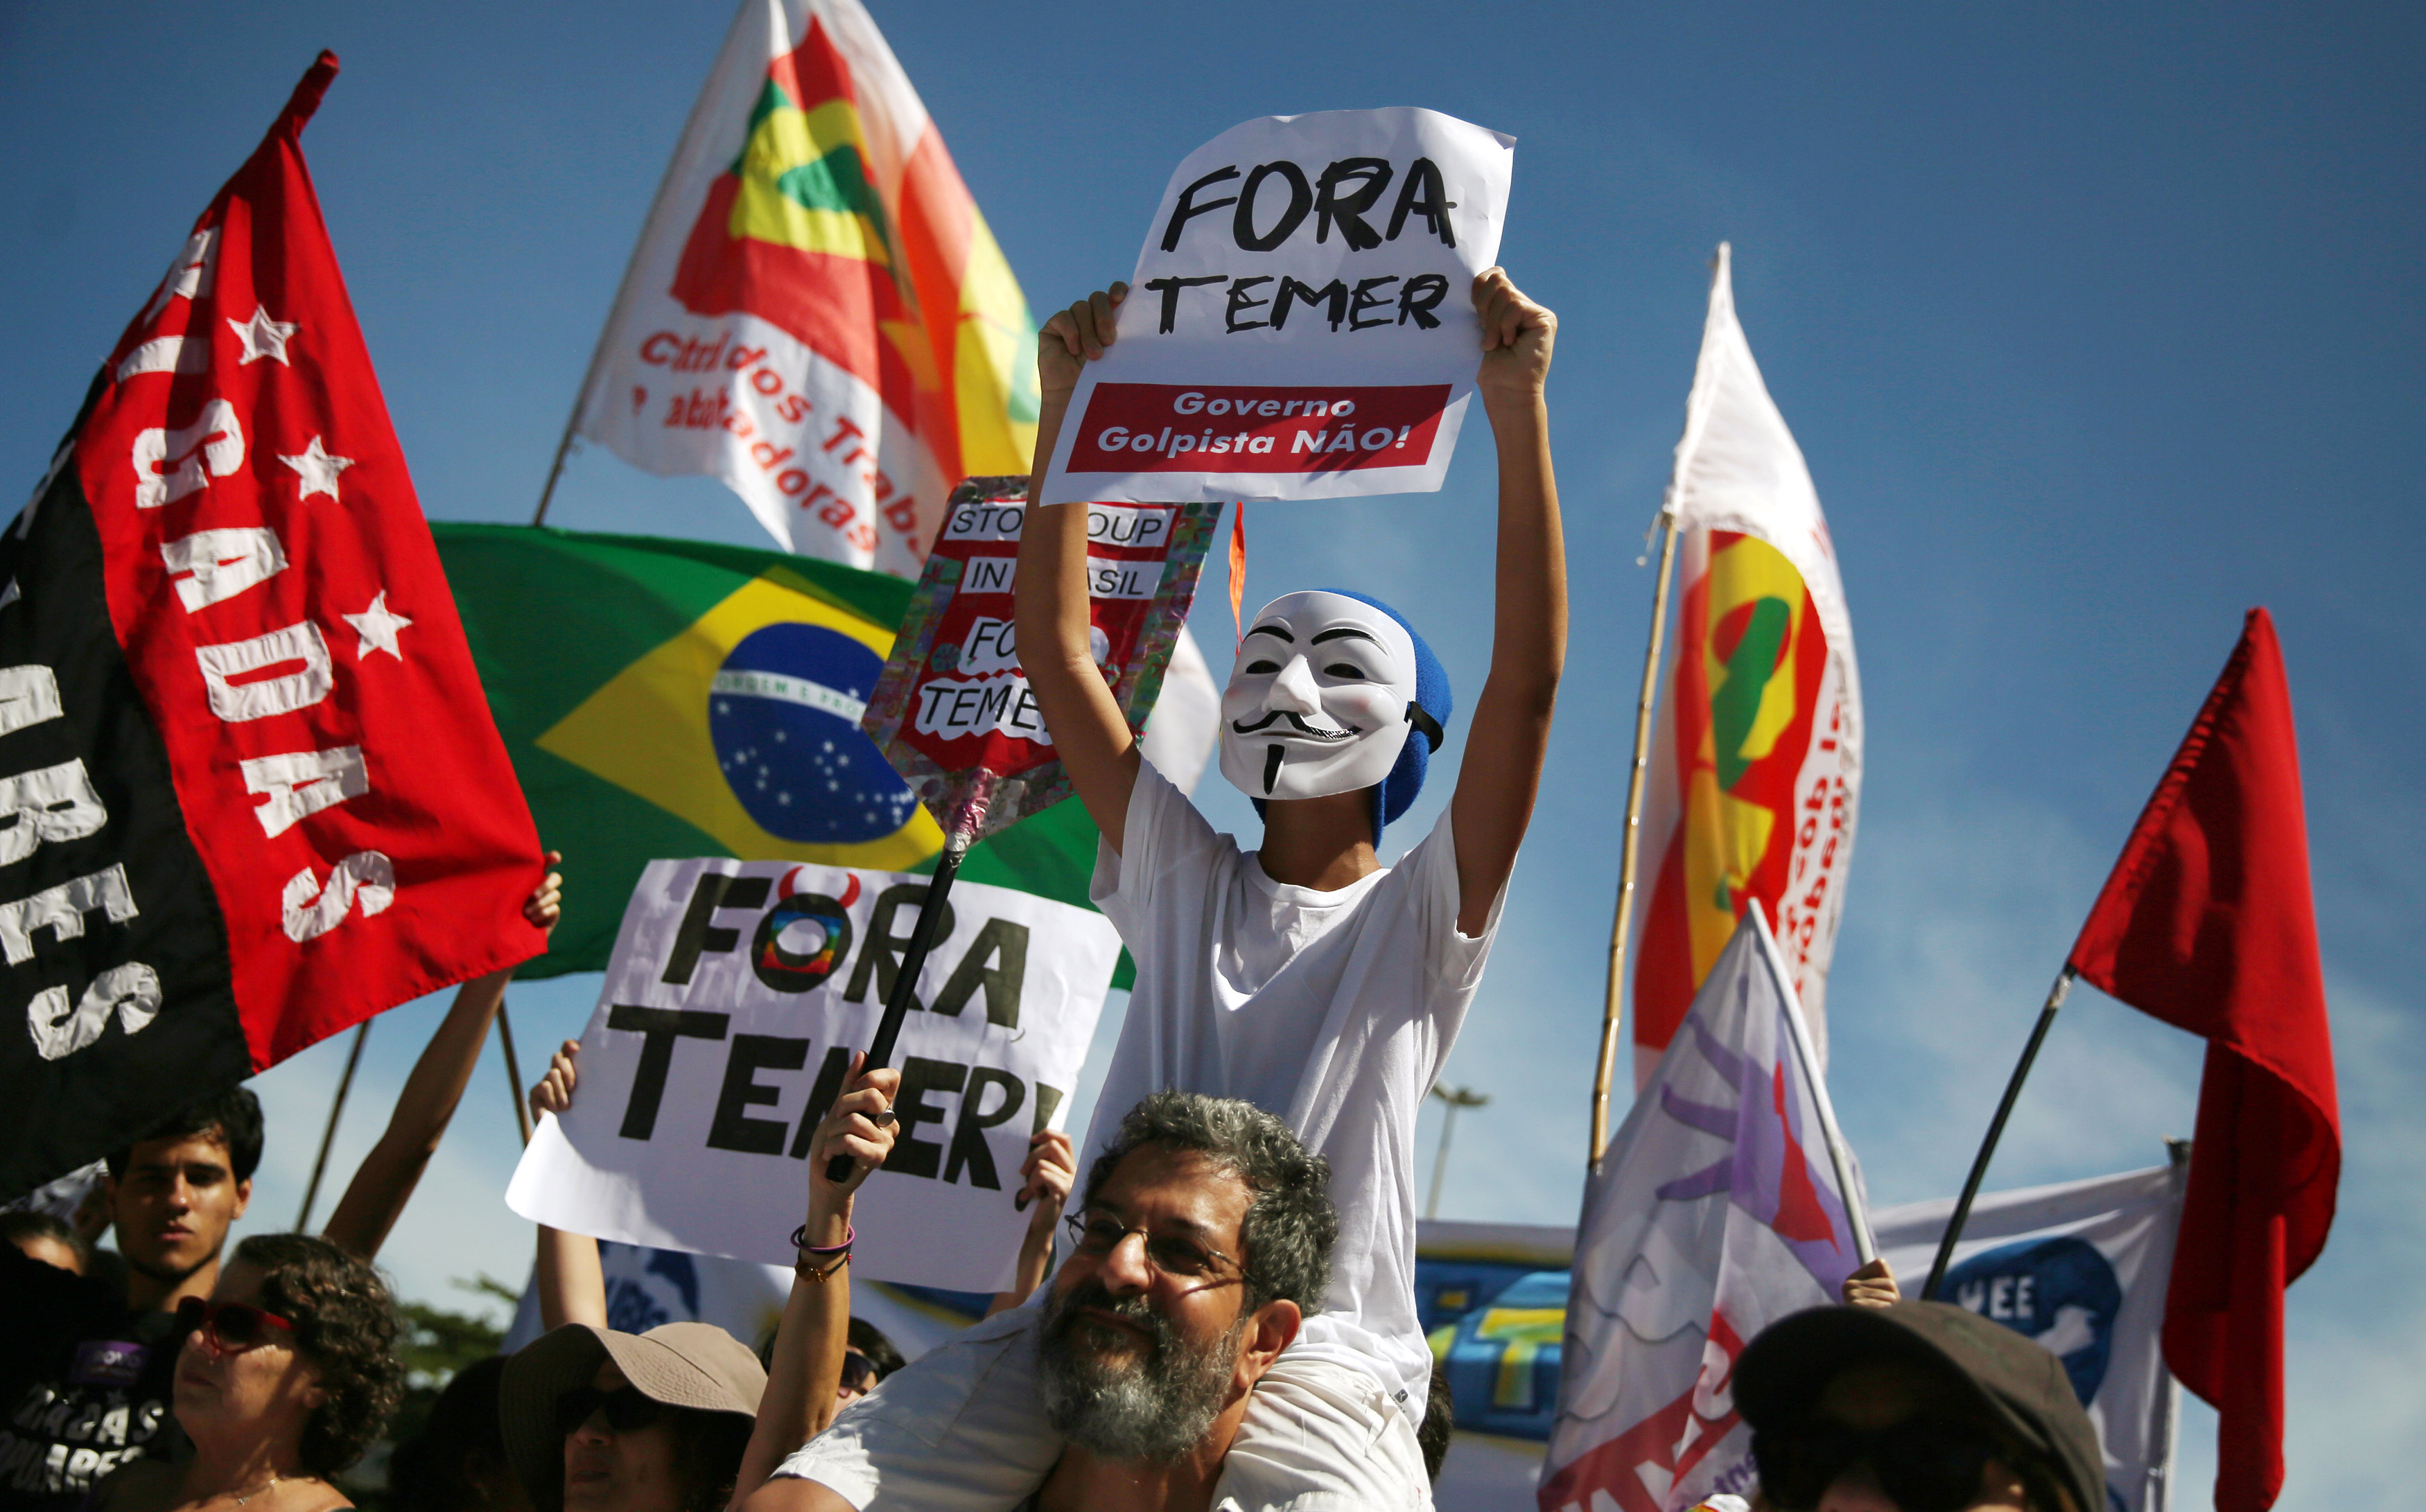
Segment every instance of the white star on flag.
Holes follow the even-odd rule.
[[[280,460],[297,473],[300,480],[299,502],[317,493],[326,493],[333,500],[339,500],[338,475],[355,463],[353,458],[331,455],[326,449],[321,437],[315,433],[303,453],[294,456],[280,456]]]
[[[250,321],[240,322],[230,318],[227,323],[244,346],[238,365],[246,365],[266,357],[274,359],[283,364],[291,366],[286,351],[286,344],[299,329],[297,323],[277,321],[268,314],[265,308],[257,304],[255,314]]]
[[[385,592],[381,590],[362,614],[348,614],[340,616],[359,632],[358,661],[364,659],[375,650],[381,651],[401,661],[401,653],[397,640],[397,632],[412,625],[413,620],[389,611],[385,604]]]

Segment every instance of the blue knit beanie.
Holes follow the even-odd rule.
[[[1412,805],[1424,784],[1431,754],[1445,737],[1443,732],[1453,711],[1453,700],[1447,672],[1423,637],[1399,611],[1371,596],[1343,589],[1327,589],[1383,612],[1407,632],[1416,659],[1415,707],[1429,718],[1430,729],[1415,719],[1395,764],[1383,782],[1374,788],[1373,840],[1377,846],[1386,824],[1401,816]],[[1258,816],[1265,815],[1266,800],[1253,798]]]

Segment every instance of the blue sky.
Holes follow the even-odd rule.
[[[1733,241],[1742,321],[1819,486],[1841,555],[1868,700],[1868,775],[1831,1001],[1836,1099],[1882,1204],[1951,1191],[2035,1008],[2124,834],[2254,603],[2275,613],[2300,719],[2318,908],[2336,1031],[2348,1155],[2334,1242],[2289,1300],[2290,1508],[2383,1500],[2388,1448],[2426,1439],[2415,1356],[2426,1334],[2425,1034],[2416,1005],[2426,815],[2425,635],[2401,603],[2426,571],[2422,161],[2426,17],[2413,8],[1242,5],[1014,8],[870,0],[1040,313],[1128,269],[1170,167],[1219,130],[1259,113],[1425,104],[1519,137],[1504,263],[1563,319],[1551,394],[1576,589],[1573,651],[1543,803],[1489,976],[1448,1074],[1495,1099],[1461,1121],[1444,1212],[1457,1217],[1573,1221],[1648,572],[1634,564],[1681,419],[1714,243]],[[305,142],[339,254],[427,508],[434,518],[526,520],[633,237],[731,13],[722,0],[529,7],[0,7],[0,264],[19,296],[0,379],[0,471],[32,486],[96,362],[319,45],[347,64]],[[1353,586],[1413,608],[1469,704],[1487,657],[1490,455],[1478,430],[1440,494],[1252,511],[1249,602],[1298,586]],[[2091,992],[2075,993],[1991,1177],[2004,1186],[2150,1165],[2194,1117],[2199,1044]],[[387,1257],[407,1294],[441,1297],[450,1276],[521,1273],[528,1237],[496,1199],[515,1152],[500,1069],[490,1063]],[[571,464],[554,523],[755,542],[758,527],[719,486],[654,479],[597,453]],[[262,1223],[290,1223],[343,1047],[327,1045],[262,1079],[280,1140],[263,1178]],[[348,1172],[435,1017],[427,1004],[380,1020],[334,1166]],[[526,1057],[587,1017],[594,977],[515,989]],[[2203,1501],[2214,1420],[2195,1408],[2184,1427],[2184,1488]],[[1216,576],[1196,629],[1217,658],[1229,632]],[[1410,844],[1447,797],[1439,780],[1391,844]],[[1244,799],[1208,788],[1218,819],[1252,829]]]

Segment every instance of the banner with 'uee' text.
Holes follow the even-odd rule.
[[[1081,377],[1052,458],[1042,502],[1313,498],[1438,490],[1470,397],[1480,341],[1469,283],[1496,259],[1512,166],[1512,138],[1426,109],[1399,107],[1263,118],[1233,128],[1188,157],[1173,175],[1142,249],[1113,346]]]
[[[606,1239],[773,1263],[792,1262],[788,1236],[805,1213],[813,1134],[842,1086],[853,1049],[870,1044],[930,884],[924,876],[716,859],[653,861],[630,899],[597,1007],[582,1037],[578,1093],[568,1116],[542,1120],[509,1186],[508,1205],[529,1220]],[[1028,1217],[1012,1207],[1031,1135],[1053,1125],[1083,1063],[1121,944],[1103,915],[1010,889],[963,882],[954,887],[898,1044],[898,1140],[890,1159],[858,1196],[853,1268],[858,1277],[963,1291],[996,1291],[1008,1286]]]

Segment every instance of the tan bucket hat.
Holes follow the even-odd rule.
[[[755,1418],[768,1377],[754,1354],[720,1327],[693,1321],[664,1324],[639,1336],[574,1323],[561,1326],[524,1347],[507,1361],[500,1382],[500,1424],[509,1463],[537,1506],[555,1506],[560,1502],[564,1447],[556,1421],[557,1403],[567,1392],[591,1385],[601,1362],[610,1359],[628,1382],[647,1397],[673,1407]]]

